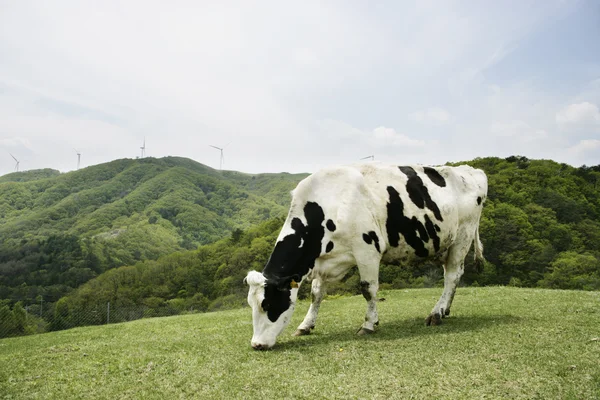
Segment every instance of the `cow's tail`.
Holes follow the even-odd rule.
[[[474,259],[476,264],[482,264],[485,260],[484,256],[483,255],[483,247],[479,234],[479,226],[476,227],[476,228],[474,240]]]

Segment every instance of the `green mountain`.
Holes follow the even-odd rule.
[[[169,241],[184,242],[194,246],[211,242],[238,228],[245,228],[267,218],[283,215],[290,191],[303,175],[275,174],[251,175],[232,172],[220,172],[188,159],[169,157],[161,159],[119,160],[60,175],[29,172],[8,174],[9,180],[1,183],[0,212],[0,238],[11,244],[19,243],[23,238],[34,239],[46,238],[58,232],[87,237],[107,235],[116,238],[126,232],[148,225],[156,225],[161,235],[169,237]]]
[[[123,159],[63,174],[50,170],[19,172],[0,177],[0,298],[31,301],[40,295],[48,296],[50,301],[55,301],[67,292],[106,270],[142,260],[153,260],[163,255],[209,243],[268,219],[285,215],[290,192],[304,175],[278,174],[261,174],[255,175],[215,170],[189,159],[174,157],[165,158]]]

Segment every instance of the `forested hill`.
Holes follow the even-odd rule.
[[[280,174],[249,174],[216,170],[186,158],[168,157],[164,158],[123,159],[63,174],[49,169],[14,173],[0,177],[0,297],[29,302],[42,294],[52,301],[107,269],[151,259],[180,250],[191,249],[227,236],[238,229],[245,229],[264,220],[285,215],[290,198],[289,193],[304,175]]]
[[[488,176],[488,200],[484,207],[480,230],[484,247],[484,254],[487,260],[483,271],[469,270],[464,282],[468,283],[491,284],[510,284],[518,286],[600,290],[600,165],[590,167],[584,166],[577,168],[547,160],[530,160],[525,157],[512,156],[505,159],[493,158],[479,158],[466,163],[485,171]]]

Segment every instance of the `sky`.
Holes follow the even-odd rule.
[[[412,163],[436,165],[482,157],[520,155],[536,159],[551,159],[576,166],[600,164],[600,2],[595,0],[417,1],[251,1],[56,0],[51,2],[0,0],[0,175],[13,172],[18,158],[20,170],[51,168],[66,172],[77,168],[77,152],[81,153],[81,168],[117,159],[139,157],[145,139],[146,157],[182,156],[219,169],[219,151],[209,146],[225,147],[223,169],[247,172],[313,172],[325,166],[359,162],[364,156],[399,165]]]

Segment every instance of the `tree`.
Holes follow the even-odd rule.
[[[0,307],[0,338],[15,336],[17,333],[17,325],[14,314],[8,305],[4,305]]]
[[[561,289],[569,289],[600,290],[600,258],[590,253],[580,254],[570,251],[561,253],[551,265],[550,272],[544,275],[544,277],[538,284],[543,287]]]

